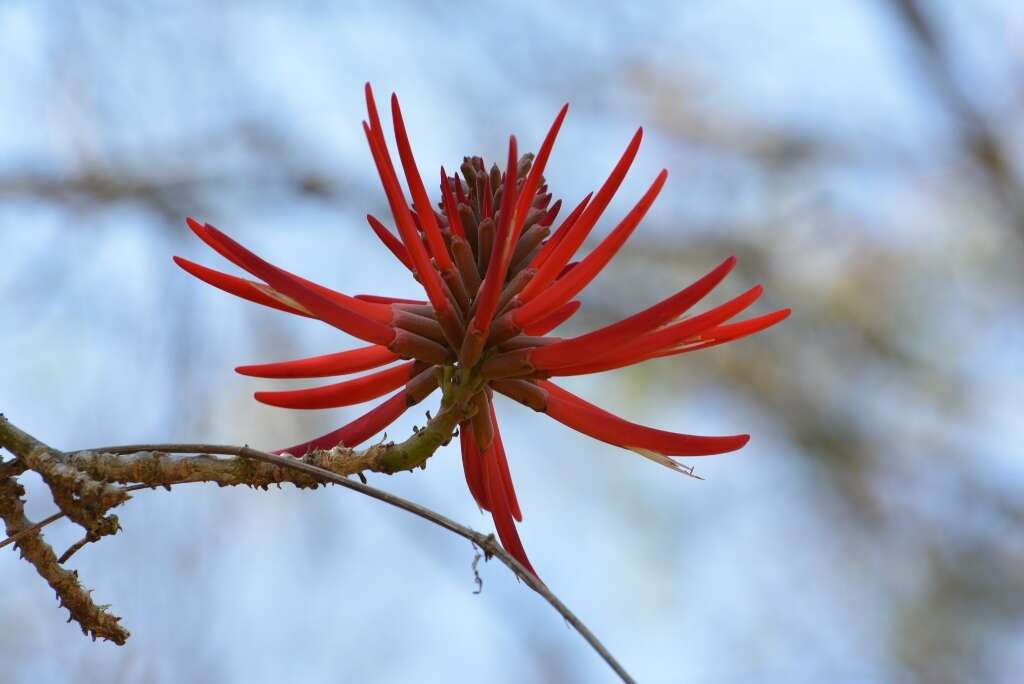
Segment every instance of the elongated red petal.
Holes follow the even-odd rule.
[[[320,319],[358,338],[377,344],[387,345],[395,338],[394,330],[379,322],[366,317],[347,306],[327,297],[303,283],[295,276],[263,260],[212,226],[206,223],[204,233],[233,257],[246,270],[265,281],[276,290],[294,299]],[[374,306],[351,298],[346,298],[361,307]]]
[[[431,253],[442,271],[455,269],[442,236],[421,176],[417,167],[408,137],[397,96],[392,93],[391,102],[394,129],[400,158],[417,213]]]
[[[374,232],[383,243],[402,264],[411,271],[415,271],[412,260],[402,242],[396,237],[375,217],[368,214],[367,217],[368,222]]]
[[[638,150],[642,137],[642,127],[634,136],[629,145],[610,175],[569,231],[554,249],[549,258],[540,266],[537,274],[521,295],[522,301],[528,301],[541,292],[551,283],[581,245],[600,217],[623,180]]]
[[[278,454],[287,453],[300,456],[317,449],[329,449],[336,446],[355,447],[362,443],[391,424],[409,408],[424,400],[437,389],[438,383],[433,367],[423,371],[407,383],[405,388],[362,416],[342,427],[318,438],[290,447],[272,452]]]
[[[615,255],[642,220],[662,189],[667,178],[667,171],[663,170],[642,198],[611,233],[575,268],[564,274],[553,284],[531,300],[525,296],[525,288],[522,298],[528,301],[513,315],[520,324],[525,325],[546,315],[562,304],[568,301],[586,287]]]
[[[762,286],[756,286],[745,293],[709,311],[641,336],[629,343],[602,355],[588,358],[580,358],[578,362],[568,366],[561,366],[547,371],[552,375],[563,376],[587,374],[601,372],[634,364],[650,358],[658,352],[676,347],[693,337],[737,315],[755,302],[760,296],[763,290]]]
[[[547,381],[542,381],[537,384],[548,392],[546,414],[567,426],[601,441],[626,448],[647,450],[669,456],[698,456],[718,454],[736,450],[744,446],[749,440],[749,435],[739,435],[716,437],[697,436],[660,430],[632,423],[599,408]]]
[[[555,329],[574,315],[580,308],[582,302],[576,301],[572,301],[560,307],[550,314],[531,325],[524,328],[524,333],[528,335],[543,336]]]
[[[493,446],[484,453],[483,460],[483,467],[486,495],[491,507],[492,516],[498,536],[506,550],[536,577],[536,572],[533,568],[527,556],[517,531],[505,490],[501,475],[501,471]]]
[[[453,234],[461,237],[465,237],[465,233],[458,210],[458,205],[456,199],[453,195],[451,185],[448,177],[443,166],[440,171],[441,177],[441,186],[443,205],[445,213],[448,219],[450,228]],[[461,183],[457,179],[456,183]]]
[[[340,428],[314,439],[273,452],[277,454],[286,453],[301,457],[310,451],[333,448],[339,446],[352,448],[362,443],[391,424],[409,408],[404,392],[399,392],[362,416]]]
[[[451,311],[451,304],[445,296],[440,277],[430,261],[405,199],[383,137],[383,133],[370,84],[366,83],[365,90],[369,123],[364,122],[364,131],[400,236],[409,253],[417,273],[431,302],[439,314]]]
[[[719,326],[700,334],[700,338],[717,343],[721,343],[730,341],[753,334],[784,320],[791,314],[791,309],[785,308],[768,314],[738,322]]]
[[[539,221],[540,225],[547,226],[551,226],[556,219],[562,206],[562,201],[560,198],[551,206],[543,218]]]
[[[788,307],[765,315],[730,324],[722,325],[706,330],[682,346],[656,354],[658,357],[675,355],[708,348],[749,336],[766,329],[788,318],[791,312]]]
[[[513,204],[516,198],[516,187],[517,153],[516,138],[512,136],[509,143],[508,161],[502,198],[501,215],[489,261],[476,303],[476,311],[468,328],[460,353],[460,361],[467,366],[475,365],[483,349],[501,295],[514,245],[511,240]]]
[[[464,474],[471,494],[479,507],[484,510],[490,511],[483,474],[483,457],[475,440],[471,423],[467,422],[460,423],[459,432]]]
[[[530,360],[537,368],[552,368],[576,363],[603,351],[614,349],[636,337],[666,323],[684,313],[710,293],[728,274],[736,265],[736,257],[730,257],[703,277],[674,295],[650,307],[619,322],[578,337],[567,339],[537,350],[531,354]]]
[[[528,212],[532,205],[543,176],[543,173],[557,135],[568,110],[568,102],[562,108],[548,131],[535,159],[533,160],[530,171],[524,183],[515,206],[515,212],[512,222],[512,232],[510,238],[510,243],[513,248],[520,237]]]
[[[428,301],[411,299],[368,294],[357,294],[352,296],[359,300],[382,304],[408,304],[420,306],[428,305]],[[433,311],[431,306],[431,311]]]
[[[586,195],[583,199],[566,218],[560,226],[544,244],[543,248],[530,263],[527,267],[539,269],[550,256],[574,225],[589,203],[593,195],[592,191]]]
[[[498,424],[492,401],[488,399],[488,405],[494,432],[493,443],[493,449],[510,512],[516,520],[522,521],[523,517],[519,505],[506,455],[502,441]]]
[[[356,300],[342,293],[309,280],[273,265],[274,269],[288,276],[299,284],[360,315],[385,324],[391,316],[389,307]],[[265,280],[261,274],[254,272],[246,265],[250,263],[239,254],[253,254],[210,224],[200,224],[190,216],[186,222],[190,229],[204,242],[232,263],[260,279]],[[235,247],[230,249],[228,242]]]
[[[265,284],[241,278],[214,270],[183,258],[176,256],[172,258],[178,266],[195,277],[219,289],[247,300],[289,313],[306,317],[314,317],[311,313],[294,300],[278,292]]]
[[[494,189],[491,184],[490,175],[487,173],[482,173],[483,180],[482,213],[483,218],[493,218],[494,209],[492,205]]]
[[[373,345],[356,349],[319,356],[281,362],[240,366],[235,369],[239,374],[255,377],[282,379],[323,377],[347,374],[371,369],[398,360],[398,356],[386,348],[378,345]]]
[[[262,403],[283,408],[302,409],[315,409],[334,408],[357,404],[379,397],[404,385],[412,376],[414,362],[408,362],[377,372],[349,380],[319,387],[296,390],[255,392],[255,399]]]

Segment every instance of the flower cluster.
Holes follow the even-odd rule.
[[[623,320],[578,337],[562,338],[548,335],[580,309],[577,296],[607,265],[642,220],[666,182],[667,172],[662,169],[647,191],[611,232],[581,259],[573,260],[608,206],[636,156],[643,133],[639,129],[601,188],[583,198],[555,227],[563,203],[553,200],[542,174],[569,105],[560,111],[536,154],[519,156],[515,136],[510,138],[504,171],[478,157],[465,158],[457,174],[440,171],[440,202],[434,207],[415,162],[397,98],[392,95],[391,110],[398,153],[412,202],[408,202],[386,144],[373,93],[366,84],[368,119],[362,125],[391,210],[397,235],[375,217],[367,216],[371,229],[424,287],[426,301],[367,295],[349,296],[302,278],[266,262],[208,223],[187,220],[195,234],[229,261],[259,280],[250,280],[216,271],[179,257],[174,260],[189,273],[225,291],[266,306],[323,321],[369,344],[360,348],[306,359],[238,367],[238,373],[265,378],[307,378],[346,375],[382,368],[344,381],[309,389],[255,393],[260,402],[286,408],[319,409],[353,405],[395,393],[356,420],[331,433],[281,451],[301,455],[310,450],[360,445],[440,387],[462,389],[467,409],[459,430],[465,478],[477,505],[490,512],[504,547],[532,572],[514,523],[522,518],[494,410],[493,392],[500,393],[591,437],[639,453],[675,470],[684,470],[672,457],[718,454],[739,449],[749,440],[747,435],[708,437],[669,432],[632,423],[605,411],[551,382],[551,378],[594,373],[714,346],[758,332],[786,318],[788,308],[741,321],[732,320],[760,298],[760,285],[698,315],[685,315],[726,277],[737,261],[732,256],[685,289]]]

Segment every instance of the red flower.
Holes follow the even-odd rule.
[[[397,99],[392,95],[391,106],[398,152],[412,200],[410,208],[388,151],[372,92],[366,84],[368,118],[364,130],[397,227],[397,238],[378,218],[367,216],[372,230],[425,288],[427,302],[366,295],[351,297],[309,281],[266,262],[211,226],[188,219],[188,226],[216,252],[263,282],[245,280],[175,257],[175,261],[189,273],[227,292],[289,313],[316,318],[370,344],[366,347],[307,359],[238,367],[238,373],[265,378],[300,378],[344,375],[386,366],[381,370],[334,384],[302,390],[255,393],[256,400],[276,406],[305,409],[339,407],[365,402],[395,391],[394,395],[356,420],[326,435],[280,451],[298,454],[312,450],[361,444],[439,387],[438,367],[470,384],[475,412],[459,429],[466,481],[478,506],[491,512],[502,544],[532,572],[513,521],[522,519],[492,403],[494,390],[596,439],[635,451],[675,470],[684,469],[669,457],[718,454],[742,448],[749,436],[704,437],[668,432],[632,423],[609,413],[552,383],[549,378],[612,370],[650,359],[703,349],[758,332],[788,317],[788,308],[738,322],[729,322],[759,299],[761,286],[696,316],[683,316],[725,278],[737,261],[731,257],[690,286],[625,320],[574,338],[546,336],[578,310],[577,296],[615,255],[645,215],[666,182],[664,169],[620,224],[579,262],[571,262],[615,194],[639,149],[643,129],[639,130],[599,191],[586,196],[552,233],[561,202],[552,203],[542,174],[568,106],[561,109],[536,155],[518,156],[516,138],[511,136],[505,173],[476,157],[464,159],[460,174],[440,173],[441,202],[435,210],[415,163]]]

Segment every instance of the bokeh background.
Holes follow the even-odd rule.
[[[525,515],[523,539],[542,576],[642,682],[1017,682],[1024,667],[1024,391],[1024,194],[1024,8],[1008,0],[834,0],[512,3],[22,2],[0,1],[0,410],[24,429],[61,448],[175,439],[281,447],[340,425],[363,409],[293,413],[258,405],[250,393],[274,384],[236,376],[234,365],[335,351],[353,344],[325,325],[258,308],[202,285],[173,266],[173,253],[223,267],[183,226],[186,214],[210,220],[274,262],[343,291],[412,295],[418,286],[372,237],[363,215],[388,213],[360,129],[363,81],[401,95],[418,160],[428,173],[472,153],[499,159],[509,132],[534,149],[562,102],[572,106],[546,177],[571,205],[602,181],[638,124],[647,132],[637,163],[597,234],[607,232],[663,166],[672,172],[666,191],[624,252],[585,293],[583,310],[563,332],[580,333],[649,305],[734,253],[741,263],[722,295],[765,282],[768,296],[757,312],[790,305],[796,313],[777,329],[730,345],[568,384],[634,421],[697,434],[751,432],[753,440],[741,453],[690,461],[706,481],[692,480],[585,437],[506,401],[498,406]],[[141,492],[120,511],[124,532],[83,550],[70,563],[134,633],[125,647],[85,640],[32,569],[7,548],[0,555],[0,682],[612,681],[612,674],[552,610],[496,564],[481,564],[483,592],[476,596],[470,544],[403,513],[343,490],[252,492],[189,484],[167,492]],[[467,493],[454,446],[416,473],[370,480],[482,530],[490,529]],[[57,548],[79,537],[64,521],[47,531]],[[53,511],[35,482],[34,519]],[[423,416],[414,411],[390,435],[403,436]]]

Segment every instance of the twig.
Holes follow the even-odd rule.
[[[116,446],[85,450],[63,454],[67,464],[80,469],[91,477],[107,475],[114,481],[126,482],[138,478],[150,480],[118,489],[125,493],[139,489],[199,480],[220,482],[229,474],[233,484],[253,484],[266,487],[266,475],[300,485],[313,486],[318,483],[333,483],[399,508],[463,537],[482,550],[486,559],[496,557],[529,587],[541,596],[572,626],[624,682],[634,682],[632,678],[586,625],[544,584],[501,547],[495,538],[462,525],[428,508],[360,482],[350,480],[344,475],[313,462],[332,452],[313,452],[302,459],[279,456],[244,446],[175,443]],[[345,451],[346,456],[354,458],[377,449],[385,450],[386,458],[375,462],[384,464],[384,472],[408,468],[412,464],[425,462],[424,450],[430,447],[430,454],[444,441],[444,429],[452,422],[458,422],[459,414],[443,410],[427,426],[401,445],[388,444],[371,447],[364,452]],[[16,428],[0,414],[0,444],[19,456],[30,451],[50,448]],[[26,538],[42,542],[38,534],[40,529],[65,515],[63,511],[32,525],[27,520],[14,528],[10,538],[0,543],[0,547]],[[249,469],[250,481],[245,482],[234,460],[215,458],[219,455],[236,457],[265,464],[271,468]],[[169,469],[160,465],[171,464],[171,469],[186,479],[168,481]],[[52,566],[64,574],[70,572],[61,568],[51,549]],[[194,454],[190,459],[175,459],[169,454]],[[192,474],[180,470],[180,463],[188,463]],[[304,474],[306,478],[285,475],[289,471]],[[196,467],[204,470],[202,478],[196,475]],[[346,474],[362,473],[357,469]]]
[[[84,588],[80,583],[76,572],[61,567],[53,550],[43,539],[38,530],[19,539],[18,546],[22,555],[36,570],[56,593],[61,605],[69,610],[70,618],[78,622],[84,632],[90,635],[93,639],[100,638],[112,641],[119,645],[124,644],[129,636],[129,632],[119,624],[120,618],[109,613],[106,606],[95,605],[91,597],[91,591]],[[14,535],[31,526],[31,522],[25,517],[21,498],[24,494],[24,490],[13,477],[0,481],[0,517],[5,523],[8,534]]]
[[[16,542],[21,538],[48,526],[53,523],[58,521],[66,516],[66,512],[58,511],[50,516],[37,522],[0,542],[0,548]],[[155,489],[157,485],[141,484],[127,486],[122,489],[125,493],[146,489]]]
[[[20,539],[35,532],[64,517],[66,513],[58,512],[47,518],[37,522],[25,528],[10,536],[2,542],[0,542],[0,548],[16,542]]]

